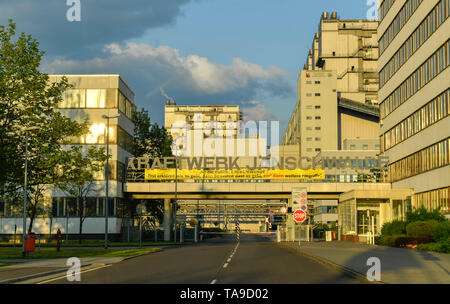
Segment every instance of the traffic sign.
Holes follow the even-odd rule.
[[[298,209],[300,210],[296,210],[293,215],[295,221],[299,223],[300,223],[304,222],[306,218],[306,214],[305,211]]]

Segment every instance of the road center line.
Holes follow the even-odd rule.
[[[224,260],[224,262],[218,270],[216,274],[216,278],[212,280],[210,284],[215,284],[217,282],[217,278],[219,274],[222,269],[227,268],[228,264],[230,263],[231,259],[236,252],[239,246],[240,242],[238,242],[228,259],[227,258],[226,263]]]

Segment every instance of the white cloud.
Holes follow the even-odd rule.
[[[47,73],[74,74],[120,74],[135,92],[137,103],[145,102],[147,108],[160,117],[165,99],[161,95],[161,88],[179,104],[242,104],[242,101],[257,99],[261,96],[282,96],[293,94],[293,87],[284,77],[288,74],[277,67],[265,68],[257,64],[245,61],[239,58],[234,58],[230,66],[212,62],[207,58],[192,54],[182,57],[177,49],[166,46],[155,47],[145,44],[128,43],[124,45],[116,44],[108,44],[103,48],[104,56],[83,60],[67,60],[63,58],[59,58],[43,63],[41,70]],[[247,109],[249,117],[259,117],[270,118],[270,111],[261,104],[255,104],[249,103]]]
[[[244,104],[241,109],[244,114],[244,117],[245,121],[267,121],[274,120],[276,117],[274,111],[259,101],[255,100],[251,100],[251,101],[244,103]]]

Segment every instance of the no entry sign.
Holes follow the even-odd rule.
[[[306,220],[306,215],[305,211],[298,209],[300,210],[296,210],[293,214],[294,220],[299,223],[301,223]]]

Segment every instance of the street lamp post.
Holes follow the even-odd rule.
[[[178,180],[177,176],[178,162],[178,156],[176,156],[175,159],[175,192],[174,217],[174,242],[177,242],[177,231],[176,227],[177,221],[177,214],[176,216],[177,210],[177,186]]]
[[[106,183],[105,188],[106,186],[105,193],[105,237],[104,248],[108,250],[108,205],[109,197],[108,199],[109,183],[109,120],[115,118],[119,118],[121,114],[113,116],[102,115],[102,118],[107,120],[106,133],[106,149],[107,157],[105,169],[105,179]]]
[[[22,244],[22,255],[24,256],[26,255],[25,248],[25,242],[26,226],[26,222],[27,214],[26,216],[27,208],[27,176],[28,156],[28,131],[36,130],[39,128],[37,127],[30,127],[25,129],[25,161],[24,170],[25,168],[24,177],[24,194],[23,215],[23,223]]]

